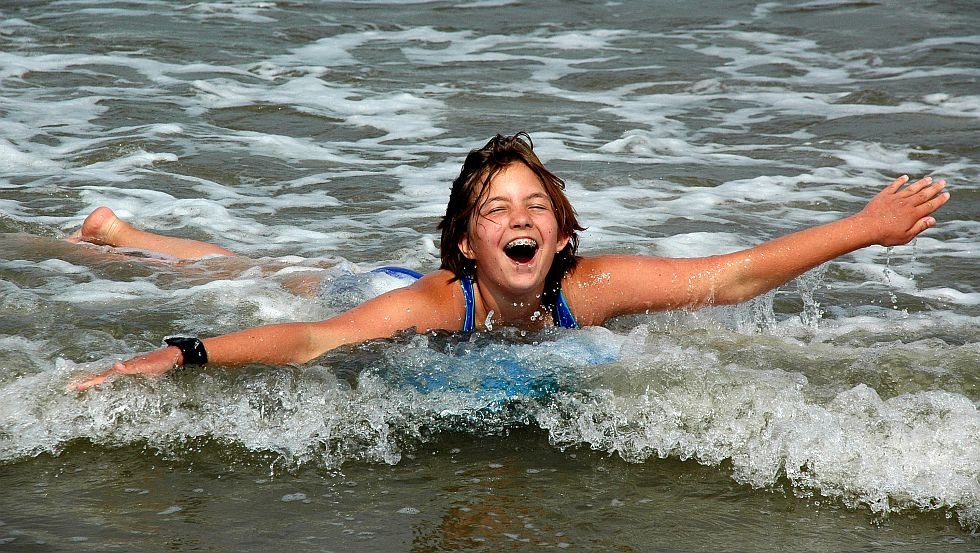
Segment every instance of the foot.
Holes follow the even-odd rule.
[[[73,242],[86,242],[101,245],[117,246],[116,237],[121,230],[129,225],[117,217],[112,210],[107,207],[98,207],[86,218],[80,230],[67,239]]]

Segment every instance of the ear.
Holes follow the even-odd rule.
[[[559,239],[557,243],[557,247],[556,252],[557,253],[563,250],[570,240],[570,236],[564,236]]]
[[[463,256],[471,260],[475,259],[475,254],[470,246],[467,234],[463,234],[458,243],[458,247]]]

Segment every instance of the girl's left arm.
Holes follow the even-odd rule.
[[[586,274],[579,273],[575,279],[583,286],[591,280],[597,283],[596,294],[577,294],[584,307],[583,313],[594,325],[611,316],[647,310],[700,307],[705,305],[738,303],[766,292],[829,260],[870,245],[892,246],[906,244],[937,221],[930,215],[949,200],[949,194],[943,191],[946,182],[926,177],[906,186],[910,178],[903,176],[894,181],[872,199],[859,213],[830,223],[796,232],[739,252],[702,258],[676,259],[623,256],[600,257],[582,267]]]
[[[936,219],[930,215],[949,200],[949,193],[943,191],[946,183],[942,180],[933,181],[931,177],[925,177],[907,186],[908,176],[903,175],[894,181],[877,195],[858,213],[837,221],[793,233],[767,242],[753,248],[728,255],[724,262],[726,282],[715,303],[737,303],[766,292],[823,263],[861,248],[873,245],[892,246],[906,244],[922,232],[936,224]]]

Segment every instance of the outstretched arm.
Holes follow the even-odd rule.
[[[943,191],[946,182],[926,177],[908,185],[909,178],[902,175],[878,194],[858,213],[834,222],[796,232],[745,250],[712,257],[684,259],[648,258],[623,256],[600,258],[583,274],[575,276],[577,281],[587,282],[591,279],[606,288],[605,292],[581,295],[586,306],[585,313],[594,315],[592,325],[614,315],[653,309],[691,308],[715,304],[732,304],[747,300],[772,289],[825,262],[858,249],[875,244],[886,246],[905,244],[937,221],[930,215],[949,200],[949,194]]]
[[[772,240],[754,248],[722,257],[726,266],[721,275],[726,277],[724,289],[719,290],[715,303],[737,303],[768,291],[825,262],[858,249],[872,245],[892,246],[906,244],[923,231],[935,225],[936,220],[930,215],[949,200],[949,193],[943,192],[946,182],[925,177],[905,187],[909,178],[902,175],[873,198],[863,210],[856,214],[834,222],[801,231]]]
[[[251,363],[285,364],[309,360],[318,354],[311,346],[311,336],[315,323],[288,323],[257,327],[225,335],[202,340],[206,349],[209,361],[225,365],[240,365]],[[177,367],[183,366],[185,361],[180,349],[175,346],[168,346],[116,364],[108,370],[72,384],[73,388],[80,391],[99,384],[118,374],[132,374],[161,375]]]
[[[203,340],[209,363],[227,366],[237,366],[252,363],[278,365],[307,362],[330,350],[345,344],[354,344],[373,339],[390,337],[400,331],[414,327],[421,331],[436,329],[458,329],[462,319],[453,307],[462,303],[443,297],[457,288],[449,286],[450,276],[444,271],[438,271],[425,277],[412,286],[391,291],[325,321],[276,324],[257,327]],[[80,391],[100,384],[117,374],[137,374],[160,375],[185,364],[180,348],[170,346],[115,364],[111,369],[72,384],[73,388]]]

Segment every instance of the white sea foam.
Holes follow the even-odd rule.
[[[257,24],[274,23],[276,19],[263,13],[268,10],[276,7],[276,2],[233,1],[231,2],[197,2],[183,8],[192,17],[206,20],[214,17],[235,19],[243,22]]]
[[[974,438],[980,430],[980,417],[973,402],[960,395],[935,391],[904,395],[884,400],[864,384],[840,393],[828,405],[815,404],[806,397],[807,380],[798,374],[721,365],[716,358],[702,351],[679,349],[657,340],[656,350],[617,370],[597,376],[591,393],[564,395],[558,407],[538,412],[538,419],[558,444],[572,445],[580,443],[639,462],[651,457],[693,458],[708,465],[731,460],[735,478],[756,486],[771,486],[783,475],[802,489],[842,498],[848,503],[865,505],[878,513],[911,508],[952,508],[966,520],[975,521],[980,514],[980,489],[977,485],[980,446]]]
[[[46,173],[60,170],[59,165],[52,160],[20,150],[17,146],[4,139],[0,138],[0,162],[11,171],[16,171],[23,174],[27,174],[41,172]]]
[[[956,289],[948,287],[940,287],[921,290],[917,291],[917,295],[928,298],[938,299],[946,302],[969,306],[980,305],[980,292],[974,292],[966,293]]]
[[[120,304],[127,301],[169,297],[169,292],[160,289],[148,282],[117,282],[101,280],[97,281],[77,283],[67,290],[52,297],[54,301],[62,301],[74,304],[114,302]]]
[[[328,367],[315,365],[300,374],[273,370],[234,385],[223,373],[198,373],[191,378],[121,379],[108,387],[77,397],[58,389],[66,374],[90,371],[98,365],[60,364],[56,374],[42,373],[3,384],[0,393],[23,400],[0,402],[0,421],[10,432],[2,443],[4,460],[57,449],[80,436],[106,445],[144,441],[169,451],[187,439],[207,437],[238,442],[251,449],[278,452],[289,463],[323,463],[330,466],[356,459],[398,463],[405,445],[439,428],[493,428],[530,414],[558,446],[582,444],[638,462],[653,457],[676,457],[713,465],[730,460],[735,479],[760,487],[772,485],[785,476],[803,493],[814,491],[880,512],[912,508],[955,510],[964,522],[975,521],[980,507],[977,484],[980,446],[974,438],[980,430],[980,418],[972,401],[951,392],[923,391],[884,399],[864,384],[839,392],[826,404],[810,400],[807,379],[798,373],[725,365],[715,353],[680,343],[640,326],[626,336],[596,328],[565,335],[539,345],[465,344],[454,353],[439,352],[424,335],[386,352],[387,367],[363,371],[354,390],[335,379]],[[574,390],[559,391],[549,401],[526,403],[516,414],[492,410],[507,395],[476,383],[513,362],[547,378],[560,365],[559,387],[574,382]],[[418,377],[430,391],[414,391]],[[210,287],[224,291],[229,283],[217,282]],[[233,394],[227,386],[246,386]]]

